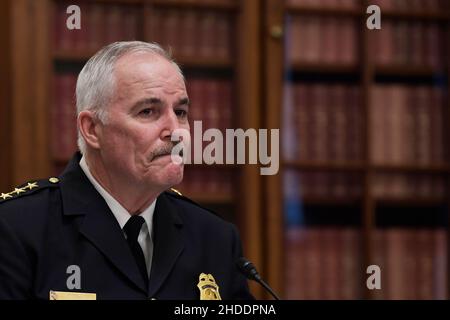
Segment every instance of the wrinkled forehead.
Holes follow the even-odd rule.
[[[165,58],[157,54],[148,52],[132,52],[120,57],[115,64],[114,73],[116,81],[116,84],[121,84],[126,86],[141,83],[165,85],[171,86],[171,87],[185,90],[185,86],[183,77],[173,63],[169,61]]]

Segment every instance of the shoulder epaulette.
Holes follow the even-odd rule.
[[[169,189],[164,192],[169,195],[174,196],[176,198],[184,199],[187,200],[191,200],[187,198],[188,197],[183,196],[181,192],[176,189],[172,188]]]
[[[8,193],[0,193],[0,203],[13,199],[20,198],[20,197],[33,194],[38,191],[46,188],[59,186],[59,179],[55,177],[52,177],[46,180],[31,181],[24,184],[18,187],[14,188],[14,190]]]

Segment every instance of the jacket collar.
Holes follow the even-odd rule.
[[[153,260],[150,277],[149,294],[150,296],[154,296],[162,285],[174,266],[177,260],[184,248],[184,236],[182,228],[183,223],[176,211],[176,207],[171,201],[168,196],[163,193],[158,198],[156,205],[154,217],[154,243]]]
[[[163,192],[158,198],[154,215],[154,243],[153,260],[148,291],[142,280],[140,273],[118,223],[104,200],[90,182],[79,165],[81,154],[77,152],[59,179],[63,204],[63,214],[68,216],[83,215],[84,218],[79,231],[103,253],[113,265],[141,290],[153,296],[162,285],[170,272],[183,249],[182,221],[176,210],[175,206]]]

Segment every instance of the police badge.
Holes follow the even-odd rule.
[[[199,281],[197,285],[200,291],[200,300],[222,300],[219,291],[219,287],[216,282],[213,276],[210,274],[201,273],[199,276]]]

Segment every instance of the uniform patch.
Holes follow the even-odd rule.
[[[59,178],[51,178],[47,180],[37,181],[32,181],[17,187],[15,187],[13,191],[6,193],[0,193],[0,203],[4,202],[8,200],[19,198],[27,195],[32,194],[36,191],[49,187],[53,187],[57,186],[59,182]]]

